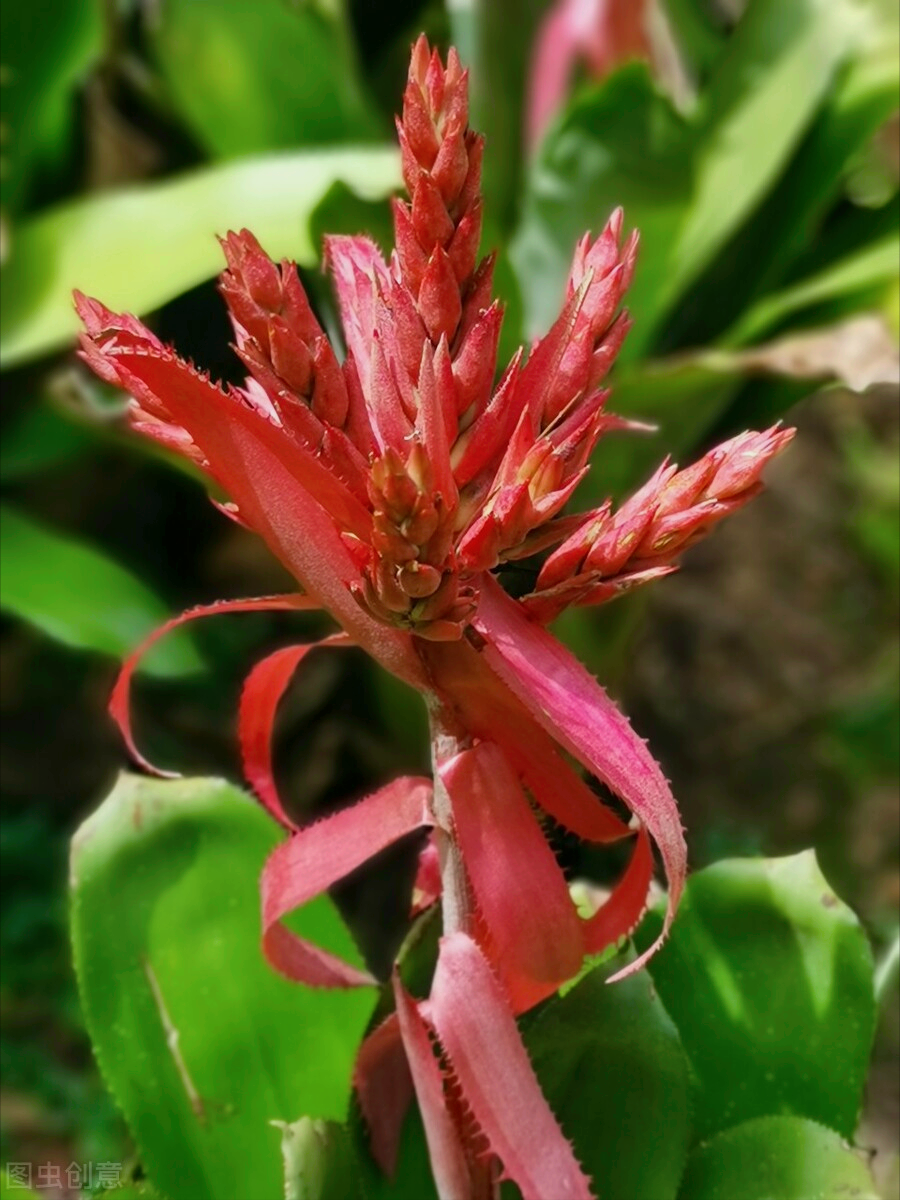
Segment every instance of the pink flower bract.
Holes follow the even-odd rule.
[[[398,131],[408,200],[394,203],[396,247],[389,262],[366,237],[333,237],[325,243],[348,347],[341,363],[311,308],[292,263],[273,264],[249,232],[227,234],[222,288],[247,376],[242,387],[219,387],[133,319],[79,295],[83,358],[102,378],[130,392],[132,428],[193,460],[229,497],[228,513],[259,534],[300,584],[298,595],[232,601],[193,610],[165,627],[127,660],[110,706],[136,758],[128,717],[129,680],[140,654],[168,628],[211,612],[322,607],[343,630],[320,645],[356,645],[424,695],[432,720],[435,779],[404,778],[304,829],[281,806],[272,772],[271,732],[280,698],[311,646],[282,648],[255,666],[240,707],[240,737],[247,779],[288,836],[267,864],[262,878],[263,947],[275,968],[313,986],[362,986],[372,978],[289,933],[281,919],[396,840],[417,829],[432,830],[417,889],[419,907],[443,892],[445,935],[431,997],[414,1001],[396,981],[397,1012],[361,1047],[356,1082],[380,1161],[389,1168],[411,1086],[419,1097],[441,1197],[466,1197],[497,1158],[527,1196],[587,1197],[590,1188],[541,1095],[516,1031],[514,1016],[542,1000],[578,971],[584,958],[626,937],[643,913],[658,848],[668,883],[667,932],[683,886],[687,857],[677,807],[657,762],[604,691],[543,625],[570,605],[597,603],[670,570],[678,553],[758,490],[761,468],[790,438],[789,430],[741,435],[682,472],[667,464],[622,508],[563,516],[600,436],[627,423],[608,412],[603,382],[629,326],[620,305],[634,269],[638,238],[623,235],[622,211],[576,249],[562,313],[547,334],[498,373],[496,359],[502,310],[491,298],[492,257],[480,259],[482,140],[467,127],[467,76],[452,50],[445,66],[421,38],[414,48]],[[535,809],[589,841],[633,840],[631,862],[605,905],[588,921],[578,916]],[[532,595],[512,600],[493,575],[498,565],[550,549]],[[601,803],[575,765],[613,789],[634,815],[629,826]],[[463,1101],[488,1144],[474,1147],[461,1114]]]

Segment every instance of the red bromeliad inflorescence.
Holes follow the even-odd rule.
[[[422,38],[414,48],[398,131],[408,200],[394,203],[396,247],[389,263],[365,237],[332,237],[326,243],[348,348],[340,363],[288,262],[274,265],[248,231],[226,236],[221,287],[234,323],[237,352],[249,373],[243,388],[222,388],[182,360],[138,321],[79,295],[84,358],[102,378],[130,392],[132,427],[190,458],[231,498],[225,511],[260,535],[303,587],[301,594],[224,602],[192,610],[160,630],[127,661],[111,705],[136,758],[128,717],[128,688],[137,658],[170,627],[217,611],[324,608],[343,628],[324,644],[358,646],[423,694],[432,720],[434,779],[403,778],[330,817],[300,829],[283,809],[272,776],[271,733],[278,702],[311,646],[281,648],[254,667],[241,696],[240,735],[246,774],[263,804],[290,834],[268,861],[262,878],[263,949],[279,972],[313,986],[371,985],[371,977],[293,935],[281,919],[386,847],[416,829],[433,831],[416,884],[417,908],[442,899],[444,932],[431,994],[416,1001],[395,977],[396,1011],[362,1045],[355,1079],[378,1159],[390,1170],[406,1105],[415,1091],[422,1112],[438,1190],[443,1199],[492,1194],[501,1175],[515,1180],[526,1199],[588,1197],[591,1188],[538,1088],[514,1020],[577,973],[584,959],[627,936],[644,912],[657,847],[668,882],[667,931],[686,877],[686,851],[675,801],[656,761],[599,684],[543,626],[570,605],[596,604],[669,571],[680,552],[758,491],[762,467],[792,436],[781,428],[734,437],[682,472],[667,464],[630,501],[577,516],[562,515],[602,434],[629,424],[607,412],[603,380],[629,327],[621,302],[634,269],[637,235],[622,240],[622,213],[614,213],[600,236],[577,246],[563,310],[548,334],[496,375],[501,306],[491,301],[492,257],[480,260],[482,139],[467,127],[467,77],[452,49],[445,66]],[[578,915],[534,808],[577,835],[594,842],[633,839],[630,863],[605,904],[587,920]],[[502,563],[550,549],[532,593],[513,600],[492,573]],[[634,815],[629,825],[604,806],[579,772],[579,765],[622,799]],[[638,970],[646,954],[618,974]]]

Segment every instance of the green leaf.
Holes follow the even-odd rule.
[[[726,33],[720,19],[716,19],[711,9],[704,5],[698,5],[695,0],[663,0],[663,8],[671,26],[674,38],[692,80],[705,81],[719,57],[726,39]]]
[[[782,859],[737,859],[720,862],[691,876],[669,941],[648,965],[655,985],[678,1030],[699,1084],[696,1117],[698,1135],[705,1137],[754,1117],[780,1113],[813,1119],[850,1138],[856,1128],[875,1023],[872,958],[865,935],[852,911],[836,896],[821,873],[812,851]],[[648,946],[661,928],[661,913],[655,908],[636,933],[639,948]]]
[[[870,1175],[859,1154],[847,1147],[835,1133],[809,1120],[782,1116],[755,1119],[719,1135],[696,1150],[689,1161],[678,1200],[760,1200],[764,1197],[774,1200],[870,1200],[879,1200]]]
[[[38,627],[52,638],[79,649],[91,650],[121,658],[171,615],[165,604],[131,573],[94,548],[49,530],[5,505],[0,510],[0,606]],[[197,670],[203,665],[187,632],[179,630],[149,654],[141,669],[158,676],[178,676]]]
[[[642,247],[628,302],[635,323],[622,354],[633,356],[644,325],[648,326],[670,267],[669,256],[691,196],[688,129],[654,85],[644,64],[632,64],[614,73],[603,84],[583,92],[544,139],[529,175],[521,223],[511,244],[510,255],[521,288],[528,336],[544,332],[558,313],[575,245],[587,229],[597,235],[610,212],[620,203],[625,209],[627,227],[640,229]]]
[[[770,291],[779,290],[801,254],[827,255],[832,238],[832,224],[824,224],[834,203],[839,200],[848,166],[897,107],[900,61],[889,25],[879,35],[853,49],[855,55],[826,94],[812,124],[778,180],[774,181],[766,196],[670,312],[663,333],[662,349],[704,344],[738,321],[748,304]],[[809,263],[803,273],[815,274],[829,263]],[[847,252],[846,248],[830,256],[835,261]],[[737,175],[731,186],[736,188],[743,175]]]
[[[608,986],[605,979],[623,963],[618,958],[613,966],[594,969],[564,995],[552,999],[524,1029],[524,1039],[542,1089],[566,1136],[573,1142],[576,1155],[593,1182],[595,1192],[605,1200],[675,1200],[690,1141],[691,1105],[688,1064],[676,1029],[657,998],[646,972]]]
[[[850,161],[897,105],[897,57],[888,28],[855,0],[754,0],[713,65],[710,82],[690,120],[677,116],[641,66],[629,65],[578,98],[545,140],[530,172],[523,216],[511,249],[522,290],[529,334],[543,332],[556,314],[576,240],[588,229],[596,233],[614,204],[624,205],[627,225],[641,229],[642,244],[628,305],[636,322],[622,351],[622,361],[708,342],[738,320],[745,306],[764,291],[783,287],[785,272],[816,235],[839,190]]]
[[[273,1198],[283,1194],[283,1173],[273,1121],[289,1122],[299,1115],[338,1121],[346,1119],[353,1059],[376,996],[374,990],[320,991],[291,984],[267,967],[260,949],[258,880],[263,863],[280,837],[274,823],[246,796],[221,780],[162,781],[123,776],[109,797],[75,834],[71,860],[72,926],[76,968],[86,1021],[102,1072],[128,1120],[152,1183],[171,1200],[232,1200],[236,1197]],[[358,955],[330,900],[323,896],[298,913],[296,927],[317,944],[358,963]]]
[[[132,1183],[111,1189],[105,1189],[96,1194],[108,1200],[163,1200],[159,1193],[144,1181]]]
[[[273,258],[292,257],[304,266],[316,263],[318,249],[309,236],[309,215],[335,181],[341,180],[365,198],[380,199],[400,184],[399,155],[392,147],[359,147],[252,158],[198,170],[164,182],[110,191],[55,207],[21,225],[13,255],[1,280],[0,359],[4,368],[70,344],[80,328],[70,298],[76,286],[114,309],[145,314],[216,274],[224,266],[215,235],[249,226]]]
[[[13,1],[0,6],[3,75],[0,90],[2,101],[3,148],[2,194],[4,208],[17,210],[27,201],[30,187],[36,175],[58,167],[65,154],[75,112],[73,92],[103,52],[103,21],[101,4],[94,2],[72,4],[70,0],[49,0],[39,6]]]
[[[282,0],[260,0],[248,5],[245,0],[166,0],[148,24],[149,41],[176,108],[207,151],[215,157],[229,157],[298,146],[373,138],[379,133],[380,121],[359,80],[353,48],[340,0],[326,4],[286,3]]]
[[[884,285],[897,278],[900,267],[900,236],[894,235],[865,246],[860,250],[814,275],[763,299],[747,312],[738,325],[724,340],[727,345],[739,345],[751,342],[787,318],[807,308],[863,290]]]
[[[20,416],[5,429],[0,444],[0,482],[7,483],[35,472],[45,470],[77,456],[95,442],[95,433],[86,425],[65,417],[47,402],[35,400],[28,404]]]
[[[4,1175],[0,1179],[0,1200],[39,1200],[38,1194],[23,1184],[16,1182],[12,1184],[8,1183],[6,1176],[7,1170],[15,1165],[11,1162],[4,1165]]]
[[[832,85],[839,64],[847,58],[865,29],[858,5],[846,0],[751,0],[703,97],[696,158],[695,193],[683,227],[673,249],[660,304],[662,309],[674,302],[748,216],[786,166]]]
[[[339,1124],[304,1117],[291,1124],[285,1123],[281,1126],[285,1184],[284,1190],[285,1200],[361,1200],[358,1166],[346,1129]]]

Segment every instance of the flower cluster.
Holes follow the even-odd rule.
[[[310,985],[370,985],[371,977],[294,936],[281,919],[397,839],[418,828],[433,831],[417,887],[417,906],[441,899],[445,931],[430,996],[414,1000],[395,978],[396,1011],[360,1048],[356,1083],[380,1162],[391,1167],[405,1105],[416,1091],[441,1196],[468,1197],[495,1177],[497,1160],[526,1196],[587,1197],[590,1188],[538,1087],[513,1020],[577,972],[584,958],[625,937],[642,915],[652,875],[655,842],[668,880],[667,931],[683,885],[687,858],[677,808],[656,761],[597,683],[543,626],[570,605],[595,604],[671,569],[677,554],[758,491],[761,469],[792,435],[780,429],[734,438],[682,472],[667,464],[623,507],[562,516],[602,434],[627,423],[607,412],[603,382],[628,328],[621,304],[636,262],[637,236],[622,239],[622,214],[616,211],[596,241],[586,237],[576,250],[562,312],[547,334],[498,374],[496,359],[502,311],[491,298],[493,259],[480,259],[482,140],[467,127],[467,78],[452,50],[445,66],[422,38],[415,46],[398,127],[408,201],[394,202],[395,248],[390,262],[364,237],[332,237],[325,243],[347,340],[341,363],[309,305],[293,264],[273,264],[249,232],[227,235],[222,285],[247,379],[242,387],[217,387],[135,320],[79,295],[84,358],[100,376],[130,392],[132,426],[192,459],[230,498],[224,510],[260,535],[303,587],[297,595],[225,602],[191,611],[162,629],[125,664],[111,706],[136,757],[128,719],[128,686],[137,658],[155,638],[185,620],[226,610],[326,608],[342,628],[327,644],[356,644],[423,694],[432,720],[434,780],[404,778],[309,828],[298,828],[281,806],[272,773],[271,730],[280,698],[311,646],[286,646],[256,665],[242,692],[240,732],[246,775],[265,806],[290,834],[266,865],[262,882],[264,951],[278,971]],[[599,842],[632,839],[631,861],[607,902],[589,920],[578,916],[534,808],[582,838]],[[514,601],[492,574],[499,563],[550,550],[532,594]],[[572,761],[615,791],[634,814],[628,825],[601,803]]]

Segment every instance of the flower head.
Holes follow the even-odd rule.
[[[668,929],[684,881],[686,853],[675,801],[657,763],[602,688],[542,626],[569,605],[594,603],[671,569],[673,557],[756,491],[762,466],[790,439],[787,430],[741,435],[682,472],[667,464],[615,513],[609,504],[582,516],[562,516],[603,433],[629,424],[607,412],[603,382],[629,326],[620,305],[634,269],[637,243],[617,209],[596,241],[586,236],[576,249],[562,312],[548,333],[496,375],[501,308],[491,300],[492,257],[480,259],[482,139],[468,128],[466,75],[452,50],[445,66],[422,38],[415,45],[398,128],[408,201],[394,202],[395,249],[389,261],[364,237],[329,237],[325,246],[342,316],[347,355],[341,363],[314,314],[292,263],[273,264],[249,231],[227,234],[222,288],[247,376],[242,387],[217,387],[135,320],[79,295],[83,356],[99,375],[131,393],[131,426],[189,458],[230,496],[224,510],[262,536],[304,589],[301,595],[226,602],[192,611],[163,628],[126,662],[111,706],[136,757],[128,719],[128,684],[138,656],[169,627],[214,611],[322,607],[343,627],[326,644],[357,644],[424,695],[432,718],[435,779],[400,779],[349,808],[301,830],[282,808],[272,774],[271,731],[279,700],[311,647],[287,646],[257,664],[244,687],[239,721],[245,773],[265,806],[290,834],[268,862],[262,880],[264,951],[282,973],[315,986],[358,986],[372,979],[288,932],[282,917],[415,828],[434,832],[419,880],[417,904],[442,894],[446,934],[431,995],[417,1004],[395,980],[396,1014],[361,1048],[357,1082],[380,1157],[389,1164],[404,1105],[386,1106],[381,1077],[415,1084],[442,1194],[465,1196],[483,1164],[458,1113],[467,1105],[489,1146],[528,1197],[565,1181],[565,1196],[587,1197],[587,1183],[543,1101],[512,1021],[577,972],[584,957],[620,940],[641,918],[652,874],[655,841],[669,882]],[[631,862],[607,903],[587,921],[578,916],[533,806],[579,836],[598,842],[633,839]],[[532,594],[517,602],[505,594],[492,573],[500,562],[551,549]],[[621,796],[635,817],[628,826],[600,802],[572,760]],[[525,1121],[511,1119],[494,1084],[506,1074],[514,1080]],[[473,1026],[469,1001],[479,996],[484,1027]],[[449,1074],[444,1078],[430,1048],[438,1039]]]

